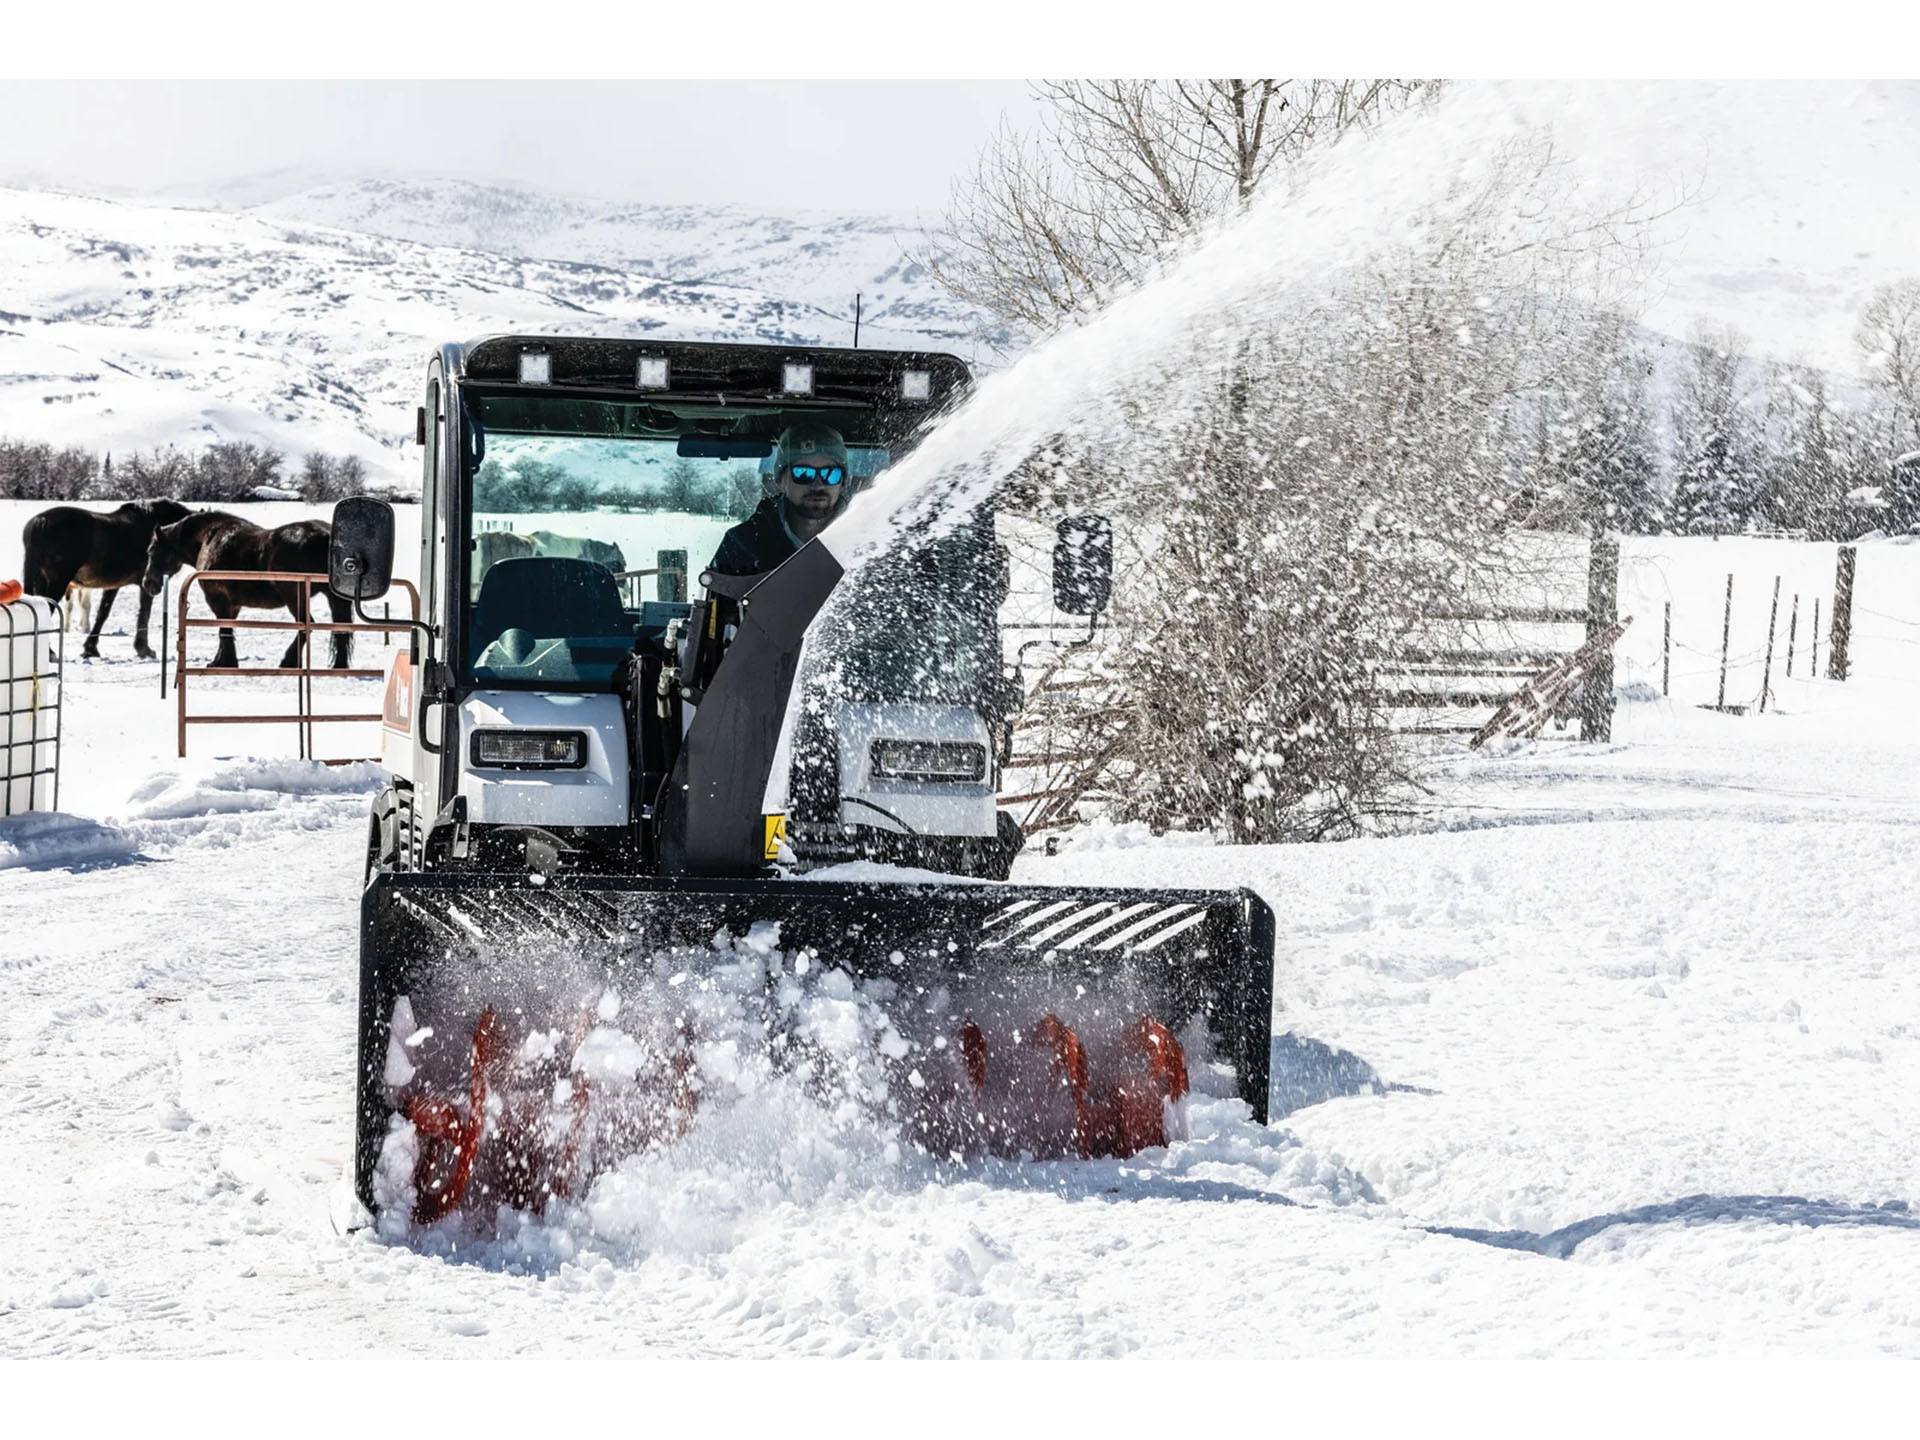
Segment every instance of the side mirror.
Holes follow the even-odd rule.
[[[1063,518],[1057,525],[1053,559],[1054,606],[1065,614],[1095,616],[1102,612],[1110,602],[1112,587],[1113,543],[1111,520],[1105,515],[1091,513]]]
[[[391,506],[385,501],[363,496],[341,500],[334,507],[328,563],[328,590],[341,599],[364,602],[382,597],[390,589],[394,549],[394,516]]]

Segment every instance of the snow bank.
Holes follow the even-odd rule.
[[[153,772],[135,784],[113,820],[148,850],[162,850],[181,845],[224,847],[256,843],[275,832],[324,830],[343,823],[363,823],[370,793],[382,783],[384,772],[373,761],[331,766],[318,761],[277,758],[246,758],[203,762],[187,761]]]
[[[374,761],[332,766],[316,761],[275,758],[183,762],[176,768],[156,772],[133,786],[123,817],[135,820],[162,820],[283,809],[305,797],[344,795],[362,796],[377,788],[385,772]]]
[[[62,812],[37,812],[0,821],[0,870],[15,868],[69,868],[113,862],[131,857],[138,849],[136,837],[117,827]]]

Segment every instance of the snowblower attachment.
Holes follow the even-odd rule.
[[[702,1072],[720,1021],[749,1011],[770,1052],[803,1066],[807,1047],[780,1033],[791,996],[808,990],[859,998],[885,1012],[873,1059],[885,1080],[860,1096],[878,1119],[935,1156],[1122,1157],[1178,1137],[1187,1092],[1234,1094],[1266,1120],[1274,917],[1252,893],[562,874],[544,878],[427,873],[377,874],[363,897],[355,1187],[373,1212],[409,1211],[416,1224],[503,1204],[537,1211],[557,1197],[582,1194],[596,1172],[686,1132],[706,1104],[723,1104],[721,1076]]]

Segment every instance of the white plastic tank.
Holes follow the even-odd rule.
[[[0,604],[0,817],[56,808],[60,714],[61,613],[59,607],[44,599],[28,596]]]

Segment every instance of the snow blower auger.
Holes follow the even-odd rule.
[[[843,974],[883,1010],[892,1032],[885,1093],[870,1095],[876,1118],[897,1120],[904,1135],[938,1156],[1124,1157],[1182,1136],[1179,1106],[1195,1085],[1238,1095],[1262,1121],[1267,1108],[1272,938],[1270,912],[1245,892],[1101,890],[1031,887],[556,875],[544,880],[427,873],[379,876],[367,892],[362,973],[357,1182],[363,1201],[379,1210],[404,1202],[424,1224],[472,1202],[541,1210],[553,1197],[575,1195],[605,1166],[685,1133],[703,1102],[700,1050],[745,1016],[776,1054],[790,1048],[772,992]],[[755,932],[778,938],[772,961],[747,962],[731,940]],[[1041,938],[1047,919],[1073,921],[1071,930]]]
[[[867,567],[834,617],[836,691],[791,706],[806,631],[844,575],[833,526],[763,576],[702,575],[700,597],[685,599],[686,552],[647,546],[717,541],[704,492],[668,525],[657,483],[629,512],[605,504],[606,476],[656,476],[686,466],[723,494],[797,427],[831,425],[849,455],[848,484],[908,447],[968,377],[949,356],[510,337],[445,348],[431,361],[419,437],[428,450],[421,622],[389,675],[382,754],[392,778],[373,808],[362,916],[354,1190],[374,1213],[420,1226],[583,1198],[595,1177],[640,1151],[678,1141],[739,1090],[742,1047],[838,1104],[849,1099],[938,1157],[1120,1158],[1179,1138],[1190,1093],[1233,1094],[1266,1119],[1274,927],[1270,910],[1251,892],[1034,887],[928,875],[1002,873],[1013,852],[994,804],[1005,703],[992,525],[963,521],[899,562]],[[328,587],[363,611],[391,583],[393,511],[364,497],[336,507]],[[1055,552],[1057,604],[1083,617],[1105,603],[1111,546],[1073,542]],[[541,501],[542,528],[521,536],[523,496],[493,515],[487,499],[524,456],[592,480]],[[822,861],[877,856],[913,864],[896,879],[794,879]],[[582,494],[574,535],[564,531],[572,491]]]

